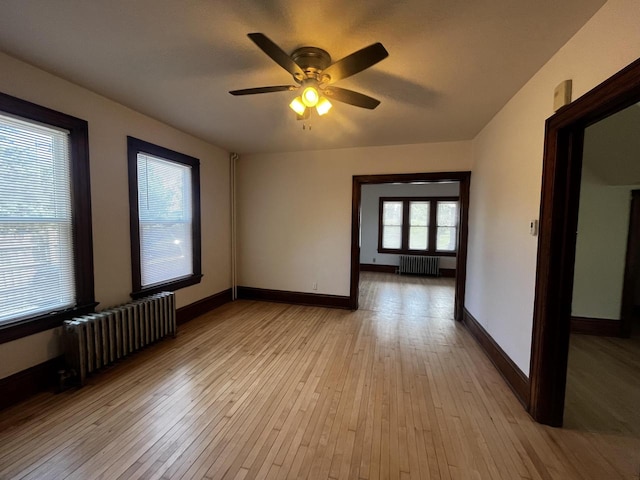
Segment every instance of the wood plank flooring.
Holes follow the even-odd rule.
[[[361,309],[357,312],[246,301],[233,302],[180,327],[177,339],[164,341],[90,378],[86,387],[57,395],[43,394],[0,413],[0,479],[250,479],[254,478],[291,479],[638,479],[640,460],[635,440],[619,435],[547,428],[532,421],[466,330],[451,319],[452,280],[415,281],[402,298],[389,293],[400,289],[397,276],[363,272]]]
[[[640,335],[635,335],[631,338],[619,338],[588,335],[572,334],[568,366],[564,421],[565,428],[640,438]]]

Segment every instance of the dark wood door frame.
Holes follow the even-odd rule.
[[[572,297],[577,223],[582,163],[582,148],[585,128],[635,103],[640,101],[640,58],[627,67],[559,111],[546,121],[538,251],[530,377],[530,399],[529,412],[536,421],[553,426],[562,426],[569,345],[571,302]]]
[[[402,174],[370,175],[353,176],[352,201],[352,224],[350,305],[352,310],[358,310],[360,247],[359,243],[361,222],[360,212],[361,208],[361,193],[362,185],[369,184],[458,181],[459,183],[460,226],[459,233],[458,252],[456,258],[455,301],[454,310],[454,316],[456,320],[461,321],[463,311],[466,276],[467,242],[468,238],[468,215],[471,171],[445,172]]]
[[[632,190],[626,253],[620,319],[620,335],[627,338],[631,336],[632,324],[637,314],[636,309],[635,294],[637,287],[637,283],[640,278],[640,190]]]

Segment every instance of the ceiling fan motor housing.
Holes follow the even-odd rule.
[[[302,47],[295,50],[291,55],[292,60],[300,66],[304,71],[308,78],[314,78],[319,81],[318,75],[331,64],[331,57],[325,50],[315,47]],[[305,80],[301,78],[297,78],[294,74],[294,78],[299,81]]]

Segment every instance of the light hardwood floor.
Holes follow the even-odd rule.
[[[397,276],[363,273],[362,308],[356,312],[278,304],[241,301],[226,305],[181,327],[177,339],[160,343],[91,378],[87,387],[57,395],[43,394],[13,408],[0,412],[0,478],[44,479],[195,478],[428,479],[593,479],[638,478],[638,444],[623,436],[547,428],[532,421],[463,326],[451,320],[452,281],[446,279],[413,283],[409,290],[399,288]],[[400,289],[404,296],[385,295]]]
[[[640,438],[640,336],[635,335],[630,338],[619,338],[572,334],[570,346],[564,419],[565,428]]]

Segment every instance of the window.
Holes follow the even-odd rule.
[[[403,204],[401,201],[392,202],[392,201],[382,203],[383,215],[383,223],[384,227],[382,231],[382,244],[384,249],[400,249],[402,245]]]
[[[174,290],[199,283],[201,276],[199,160],[195,158],[128,136],[128,151],[131,221],[133,292],[134,298],[165,290]]]
[[[458,201],[437,201],[436,236],[436,251],[455,252],[457,241],[458,215]]]
[[[409,201],[409,250],[428,250],[429,244],[429,238],[430,202],[426,201]]]
[[[59,325],[63,319],[90,312],[95,307],[93,279],[87,123],[82,120],[0,93],[0,342],[11,340]]]
[[[399,253],[417,255],[435,255],[448,256],[455,255],[457,247],[459,204],[457,197],[436,197],[432,198],[412,197],[401,197],[397,198],[383,197],[380,201],[379,230],[379,239],[378,252],[383,253]]]

